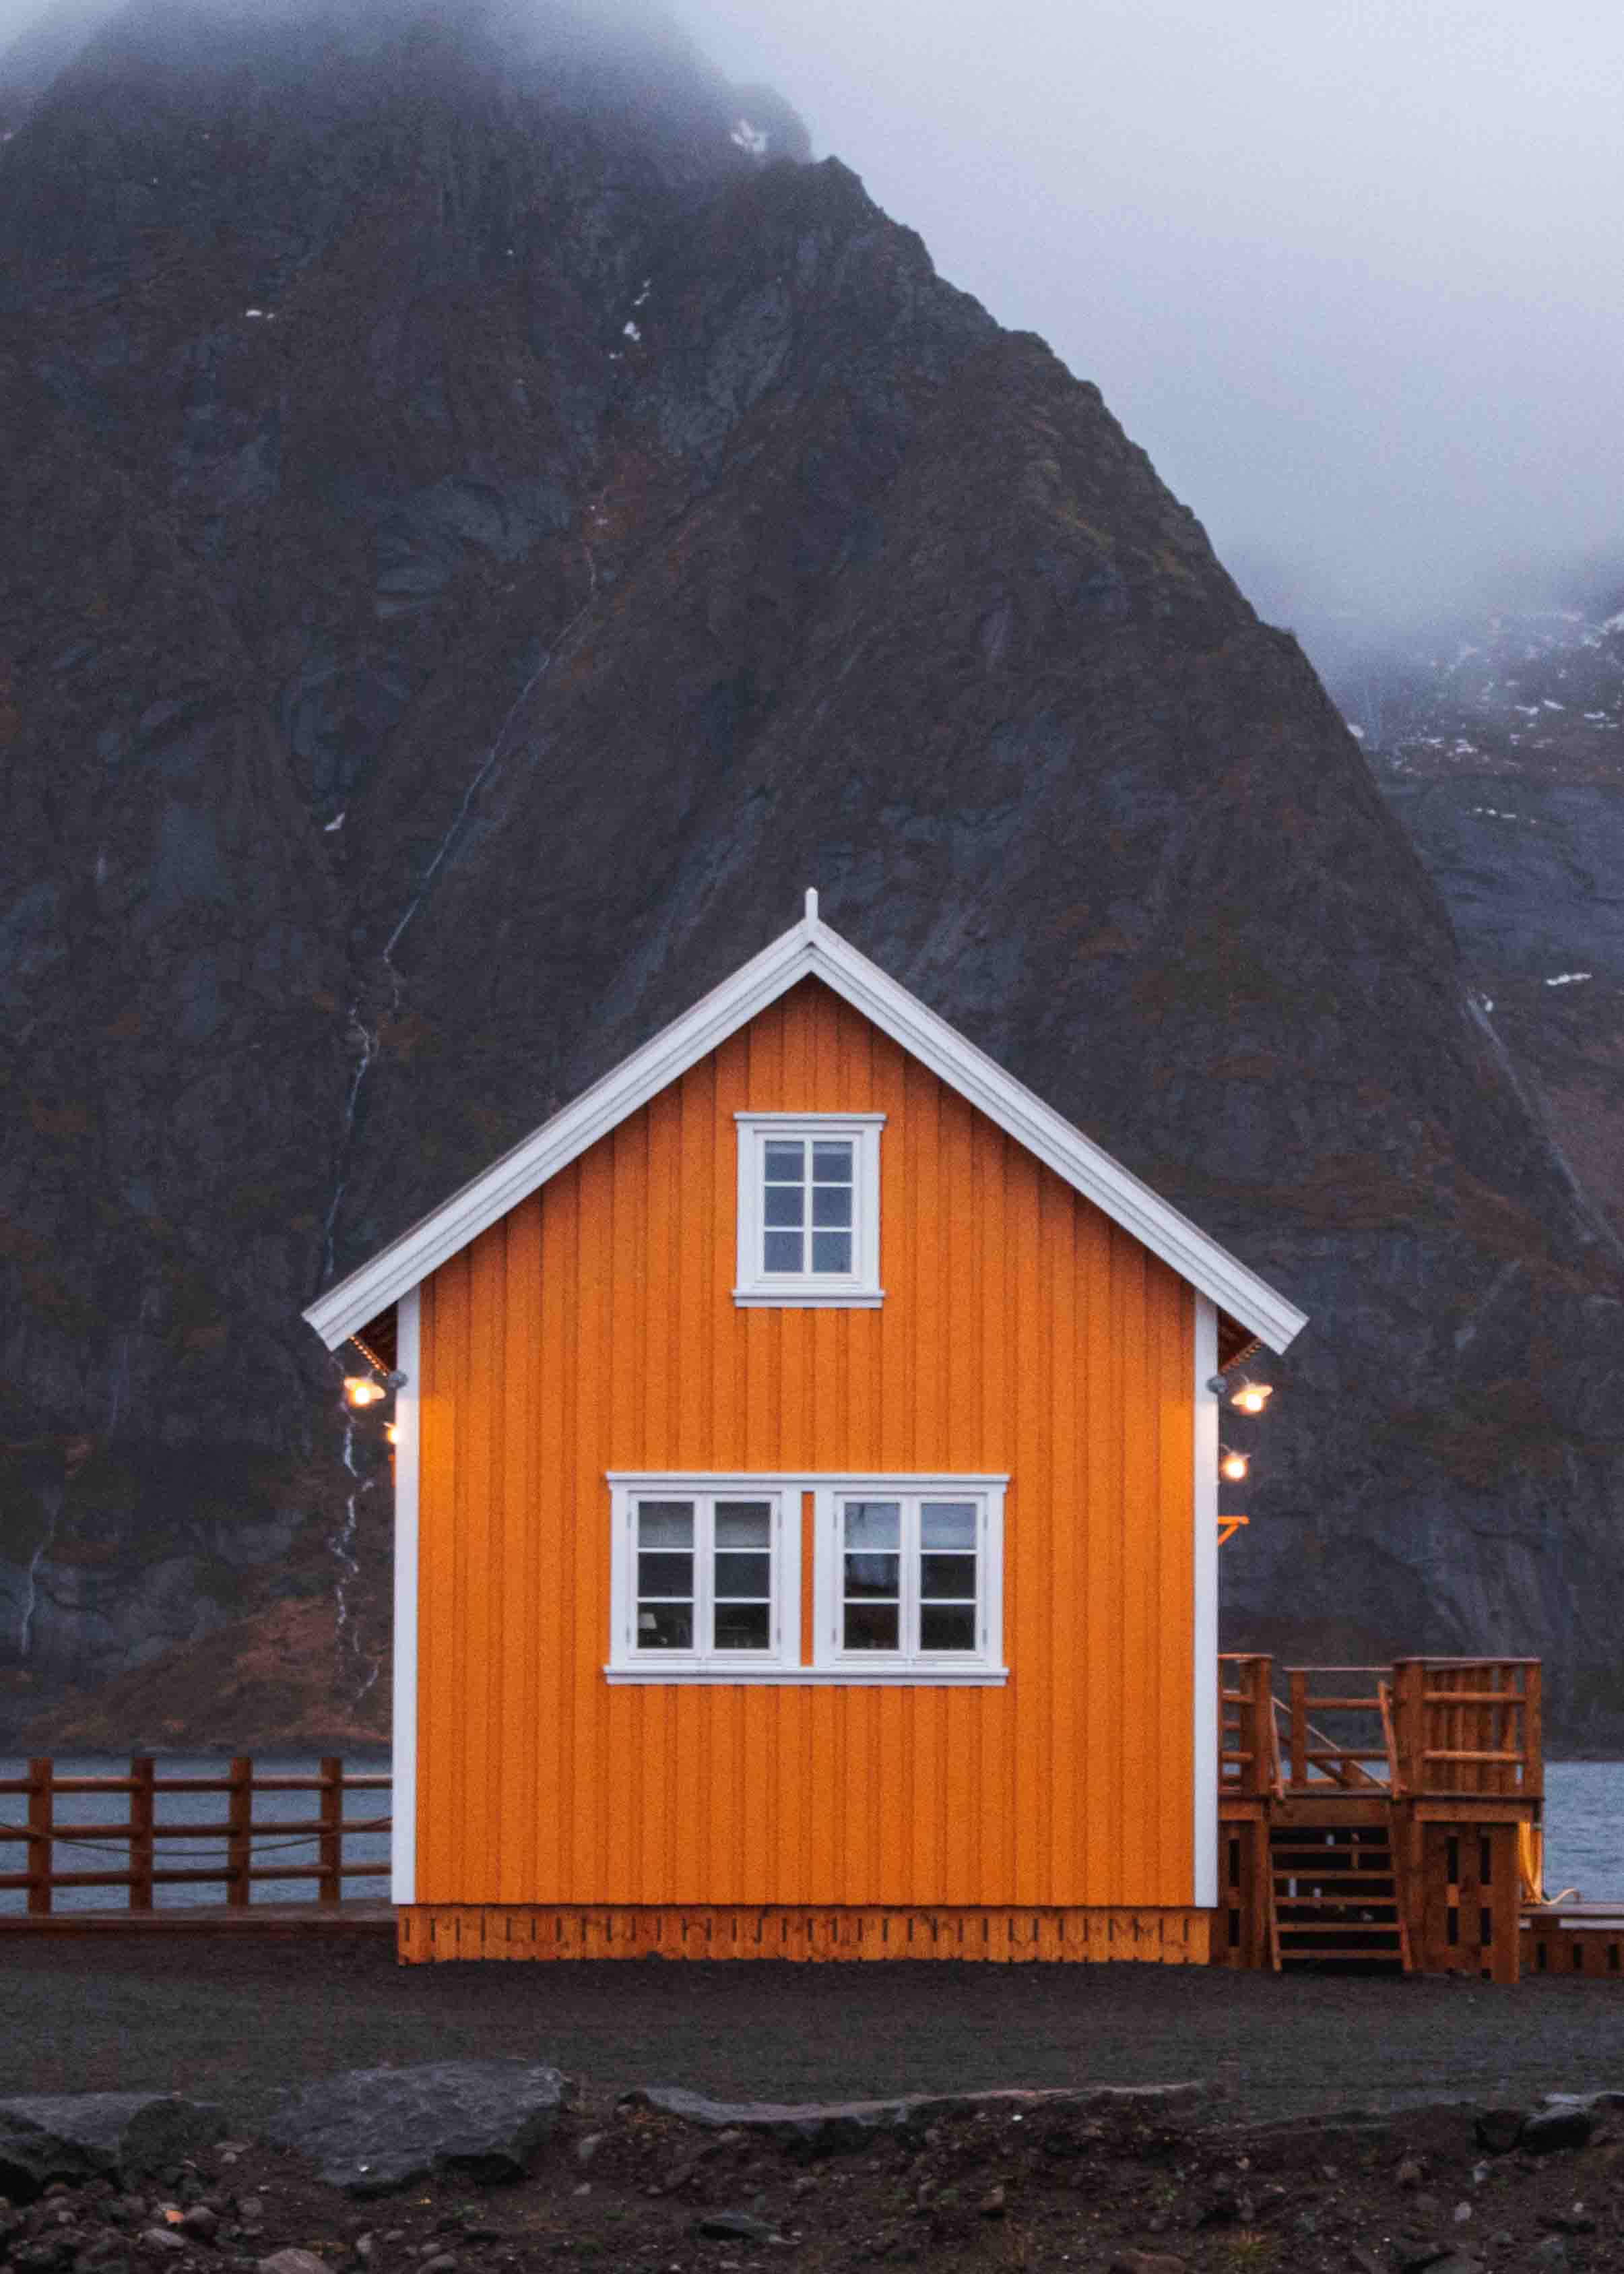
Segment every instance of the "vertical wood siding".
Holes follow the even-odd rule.
[[[438,1271],[423,1288],[418,1903],[1184,1906],[1192,1901],[1192,1295],[1177,1276],[829,990],[806,981]],[[608,1470],[1010,1472],[1004,1550],[1006,1688],[612,1686],[603,1678],[611,1625]],[[797,1311],[734,1307],[735,1111],[882,1111],[882,1309]]]

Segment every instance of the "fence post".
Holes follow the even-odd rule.
[[[1426,1756],[1429,1736],[1429,1717],[1435,1710],[1423,1702],[1428,1679],[1425,1660],[1410,1659],[1395,1662],[1395,1699],[1398,1718],[1398,1746],[1406,1793],[1413,1797],[1432,1789]]]
[[[129,1904],[131,1910],[151,1911],[154,1904],[153,1877],[154,1852],[154,1826],[155,1819],[155,1766],[154,1757],[132,1757],[131,1763],[132,1792],[130,1798],[130,1884]]]
[[[252,1758],[233,1757],[229,1770],[230,1788],[228,1796],[228,1862],[227,1905],[231,1908],[247,1907],[251,1900],[252,1884],[250,1876],[252,1856]]]
[[[53,1793],[54,1761],[47,1757],[28,1760],[28,1826],[31,1835],[27,1849],[29,1880],[26,1906],[31,1915],[49,1914],[52,1909],[52,1879],[54,1871],[54,1796]]]
[[[323,1902],[338,1902],[342,1895],[342,1858],[343,1765],[341,1758],[325,1757],[320,1761],[320,1816],[322,1827],[320,1835],[320,1862],[321,1876],[318,1883],[319,1900]]]
[[[1524,1797],[1538,1800],[1544,1797],[1542,1662],[1533,1660],[1524,1669],[1524,1692],[1522,1713],[1521,1789]]]

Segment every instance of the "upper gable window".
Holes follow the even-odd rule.
[[[878,1278],[880,1141],[883,1114],[813,1115],[739,1113],[735,1116],[738,1135],[738,1257],[734,1301],[749,1305],[876,1306],[883,1299]]]

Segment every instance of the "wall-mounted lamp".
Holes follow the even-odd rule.
[[[396,1425],[392,1422],[386,1426],[384,1434],[388,1444],[393,1447],[398,1443],[398,1429]]]
[[[1227,1480],[1233,1482],[1244,1480],[1249,1473],[1250,1459],[1243,1453],[1225,1449],[1220,1463],[1220,1473]]]
[[[343,1386],[346,1401],[354,1408],[362,1409],[381,1401],[387,1394],[385,1387],[371,1376],[350,1376],[345,1378]]]
[[[1244,1382],[1237,1387],[1231,1402],[1239,1412],[1256,1416],[1263,1412],[1273,1392],[1273,1385]]]

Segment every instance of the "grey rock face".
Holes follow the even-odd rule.
[[[269,2140],[309,2157],[322,2180],[359,2198],[385,2194],[432,2172],[488,2180],[520,2178],[555,2131],[565,2105],[566,2080],[554,2069],[513,2059],[348,2072],[308,2086],[274,2115],[264,2128]]]
[[[74,2183],[98,2177],[125,2180],[191,2156],[225,2136],[226,2125],[219,2110],[169,2095],[92,2094],[20,2098],[0,2102],[0,2194],[19,2202],[30,2202],[53,2182]]]

